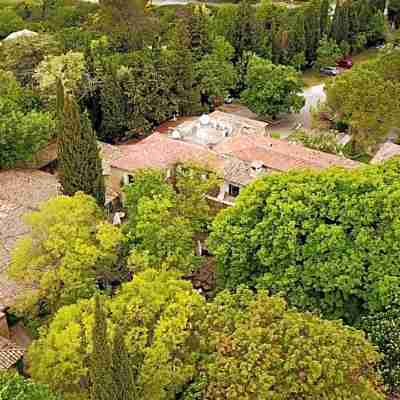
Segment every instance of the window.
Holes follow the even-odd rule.
[[[229,184],[229,195],[233,197],[237,197],[238,196],[240,191],[240,187],[232,184]]]
[[[126,185],[130,184],[134,182],[134,176],[130,174],[125,174],[123,177],[122,181],[122,185]]]

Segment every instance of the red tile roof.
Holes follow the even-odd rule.
[[[5,338],[0,336],[0,370],[6,370],[12,367],[23,357],[24,353],[24,348]]]
[[[213,166],[219,165],[217,154],[203,146],[188,142],[181,141],[173,139],[158,133],[154,133],[139,143],[133,145],[121,146],[122,157],[111,162],[112,167],[127,171],[131,171],[144,168],[165,168],[179,162],[189,162],[187,161],[199,162]]]
[[[257,136],[243,136],[242,135],[229,138],[225,141],[217,145],[213,150],[221,154],[228,154],[244,161],[253,161],[258,160],[263,162],[266,167],[279,171],[286,171],[297,168],[323,169],[333,166],[339,166],[347,168],[354,168],[360,165],[359,163],[342,157],[310,149],[300,145],[291,143],[285,140],[274,139],[269,137]]]

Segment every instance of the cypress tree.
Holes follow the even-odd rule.
[[[96,135],[92,128],[87,113],[81,114],[78,105],[73,97],[65,92],[61,82],[59,79],[57,89],[58,125],[59,129],[57,142],[58,148],[59,178],[64,195],[72,195],[79,191],[83,192],[94,197],[99,205],[103,206],[105,201],[105,189],[104,178],[102,172],[102,165]]]
[[[290,65],[294,66],[295,68],[300,69],[304,65],[305,61],[306,40],[305,35],[305,25],[304,14],[301,10],[294,15],[292,25],[291,23],[291,28],[288,33],[288,45],[287,52]]]
[[[320,33],[321,37],[328,32],[329,32],[329,16],[330,4],[330,0],[322,0],[321,4],[320,13]]]
[[[331,32],[331,36],[337,43],[341,43],[343,41],[348,42],[349,40],[350,25],[349,14],[349,8],[347,4],[341,4],[341,0],[337,0],[335,12],[332,23]]]
[[[241,57],[242,53],[245,51],[252,51],[254,46],[256,20],[255,22],[255,13],[253,8],[249,1],[242,0],[238,6],[238,13],[236,21],[236,25],[234,35],[234,45],[236,52],[237,59]]]
[[[319,46],[320,37],[320,9],[321,7],[320,0],[313,0],[310,4],[306,6],[305,11],[305,28],[306,50],[306,60],[311,63],[316,60],[316,53]]]
[[[188,20],[188,26],[190,30],[190,46],[194,56],[196,60],[200,60],[203,56],[209,52],[211,46],[210,42],[209,31],[207,21],[207,10],[205,5],[196,5],[191,7],[191,13]]]
[[[133,367],[133,363],[129,355],[124,341],[123,328],[119,325],[117,325],[113,342],[112,360],[113,370],[113,382],[115,390],[115,400],[138,400],[139,398],[136,390],[135,381],[136,372]]]
[[[107,338],[107,321],[103,306],[99,295],[95,296],[94,324],[92,332],[92,337],[93,349],[90,358],[91,399],[92,400],[114,400],[115,398],[113,379],[112,361],[111,350]]]
[[[200,106],[200,92],[195,88],[194,75],[194,58],[190,49],[191,43],[191,38],[190,31],[185,21],[182,19],[177,22],[175,29],[175,36],[173,42],[175,53],[175,58],[172,67],[171,74],[174,78],[174,84],[171,90],[176,96],[175,101],[177,109],[180,115],[188,115],[194,113]]]

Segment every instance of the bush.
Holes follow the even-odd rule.
[[[364,329],[368,334],[370,341],[378,347],[380,351],[384,355],[381,361],[378,365],[378,369],[388,387],[391,392],[398,392],[400,389],[400,311],[399,307],[394,309],[364,318],[362,325]]]
[[[15,373],[0,372],[0,400],[7,400],[61,400],[61,397],[53,394],[50,391],[45,385],[37,384],[30,380],[25,379],[21,376]]]
[[[338,138],[335,132],[329,131],[328,132],[310,133],[303,131],[298,131],[290,135],[290,140],[300,143],[307,147],[321,151],[333,154],[340,154],[344,151],[344,146],[338,144]]]
[[[283,293],[291,305],[306,310],[319,310],[327,318],[343,318],[346,322],[353,323],[362,315],[382,310],[396,301],[393,294],[400,290],[399,249],[398,244],[400,237],[400,186],[399,182],[400,158],[378,167],[366,167],[350,171],[331,169],[320,173],[306,171],[283,174],[271,174],[255,181],[242,191],[234,206],[220,213],[214,221],[208,246],[217,258],[217,277],[220,286],[232,288],[244,283],[265,288],[272,293]]]

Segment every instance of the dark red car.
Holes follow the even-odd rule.
[[[351,58],[343,58],[337,62],[337,66],[341,68],[349,69],[353,67],[353,62]]]

